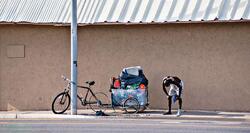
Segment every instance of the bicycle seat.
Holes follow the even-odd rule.
[[[91,86],[95,84],[95,81],[86,81],[85,83],[90,85]]]

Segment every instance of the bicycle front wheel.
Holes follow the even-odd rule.
[[[111,107],[110,100],[106,94],[102,92],[98,92],[94,94],[97,98],[96,100],[93,95],[89,98],[89,103],[90,103],[89,105],[90,107],[94,112],[99,111],[104,111],[102,112],[106,111],[106,110],[110,105]]]
[[[61,114],[65,112],[68,108],[70,104],[70,95],[68,93],[64,92],[63,92],[59,94],[55,97],[55,98],[52,103],[52,109],[53,113],[57,114]]]

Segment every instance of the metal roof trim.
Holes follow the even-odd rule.
[[[78,0],[78,21],[79,25],[95,25],[96,23],[123,24],[146,24],[157,23],[161,24],[168,23],[194,23],[206,21],[207,22],[224,21],[229,22],[232,20],[242,22],[241,19],[246,20],[250,20],[250,0]],[[20,23],[43,24],[60,24],[64,25],[70,23],[70,0],[0,0],[0,22]]]
[[[219,20],[213,21],[215,20],[205,21],[181,21],[161,22],[143,23],[145,22],[139,23],[115,23],[101,22],[88,24],[84,23],[78,23],[78,26],[82,27],[83,26],[97,26],[114,25],[154,25],[177,24],[203,24],[220,23],[249,23],[250,21],[250,20],[246,20],[242,19],[243,20]],[[68,26],[72,25],[69,23],[40,23],[22,22],[0,22],[0,25],[42,25],[59,26],[57,27],[64,26]]]

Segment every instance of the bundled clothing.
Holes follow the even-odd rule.
[[[121,73],[119,77],[119,78],[121,82],[121,89],[126,89],[128,85],[133,85],[137,84],[139,86],[140,84],[144,84],[146,86],[148,85],[148,81],[143,72],[142,68],[139,66],[135,66],[137,67],[132,67],[124,68]]]

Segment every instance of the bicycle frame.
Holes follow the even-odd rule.
[[[80,100],[82,105],[85,106],[89,104],[95,104],[100,102],[100,101],[96,96],[90,87],[89,85],[89,87],[83,86],[81,86],[77,85],[77,88],[82,88],[87,90],[86,95],[85,93],[85,97],[80,97],[77,93],[77,98]],[[69,93],[69,90],[72,88],[70,87],[72,82],[69,82],[67,86],[67,88],[65,88],[64,92],[67,93]],[[96,101],[90,101],[88,102],[87,100],[89,93],[94,97]]]
[[[86,95],[85,96],[83,100],[83,97],[81,97],[77,94],[78,99],[81,101],[83,106],[87,105],[88,104],[95,104],[99,102],[99,100],[95,95],[93,91],[92,91],[90,87],[82,86],[77,86],[77,88],[80,88],[87,89]],[[93,97],[94,97],[96,101],[91,101],[87,102],[87,97],[88,99],[89,91]]]

